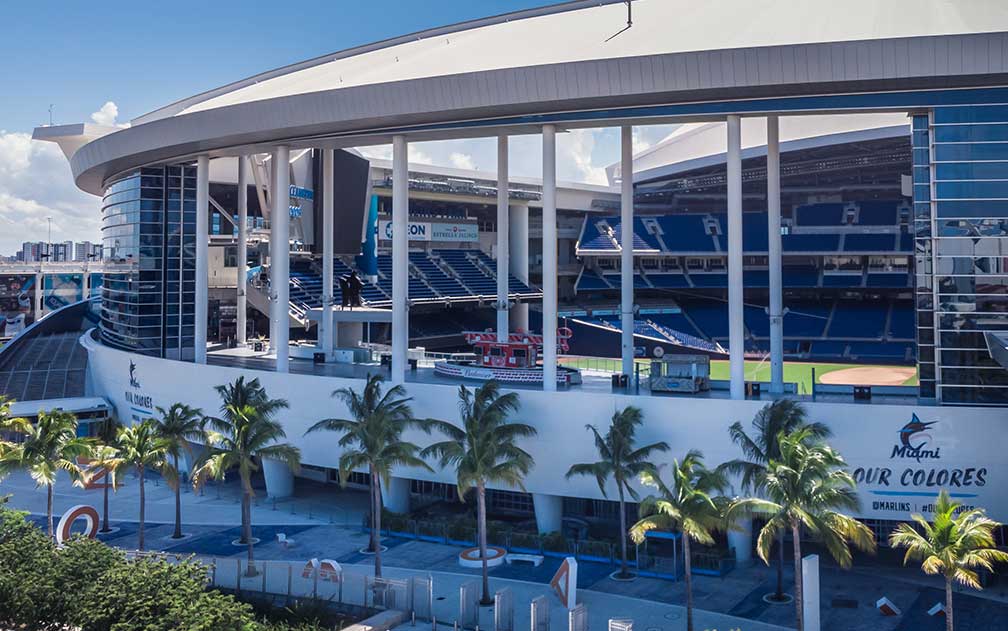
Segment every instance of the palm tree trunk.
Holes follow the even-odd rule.
[[[796,627],[797,631],[803,631],[804,626],[803,615],[803,591],[801,565],[801,556],[799,530],[799,526],[796,522],[792,522],[795,575],[795,591],[794,598],[796,609],[796,616],[797,622]]]
[[[624,491],[622,484],[618,480],[619,494],[619,530],[621,558],[621,563],[620,578],[626,578],[629,574],[628,570],[627,549],[626,515]]]
[[[689,536],[683,533],[684,571],[686,595],[687,625],[687,631],[693,631],[694,627],[693,616],[692,572],[691,569],[691,553]]]
[[[784,555],[784,530],[783,528],[779,531],[778,540],[778,552],[777,575],[777,590],[775,596],[776,600],[780,601],[784,599],[783,590],[783,577]]]
[[[946,576],[945,582],[946,602],[945,607],[946,627],[947,631],[954,631],[953,608],[953,599],[952,580]]]
[[[47,511],[48,531],[48,535],[51,540],[54,536],[53,507],[54,492],[52,483],[47,484]]]
[[[144,530],[145,522],[145,467],[138,467],[139,481],[139,502],[140,500],[139,512],[138,549],[143,551],[145,546],[145,534]]]
[[[382,576],[381,569],[382,562],[381,553],[381,517],[382,509],[380,479],[374,466],[370,466],[371,476],[372,498],[373,515],[372,530],[373,549],[375,562],[375,570],[374,574],[376,578]]]
[[[246,576],[255,576],[253,541],[251,530],[251,493],[245,490],[242,497],[243,527],[243,537],[247,545],[247,563]]]
[[[488,567],[487,550],[486,517],[485,486],[483,482],[477,484],[477,500],[478,542],[482,564],[482,593],[481,604],[486,605],[493,604],[493,600],[489,594]]]
[[[111,530],[109,523],[109,475],[107,472],[103,493],[103,525],[100,532],[106,533]]]
[[[181,520],[181,505],[180,498],[181,480],[176,478],[175,485],[175,527],[172,537],[178,539],[182,537]],[[178,464],[178,456],[174,456],[174,467],[177,476],[179,471]]]

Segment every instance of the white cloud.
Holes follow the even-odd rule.
[[[98,198],[81,191],[74,185],[66,159],[56,144],[31,140],[30,134],[0,131],[0,253],[11,254],[20,249],[22,241],[45,241],[48,237],[48,217],[52,217],[53,241],[76,240],[99,241],[100,207]]]
[[[608,184],[605,168],[619,160],[619,128],[596,128],[592,129],[576,129],[557,134],[557,175],[559,180],[600,184]],[[492,138],[467,139],[410,143],[410,162],[493,172],[496,168],[496,139]],[[541,177],[542,151],[540,136],[532,134],[511,137],[509,145],[509,172],[514,176]],[[677,126],[671,125],[634,126],[634,153],[647,149],[666,137]],[[391,159],[391,146],[360,147],[361,153],[369,157]]]
[[[456,152],[452,152],[449,157],[450,162],[453,167],[461,169],[476,170],[476,168],[472,156],[466,153]]]
[[[112,101],[107,101],[99,110],[91,114],[91,119],[98,124],[108,126],[114,126],[124,128],[130,125],[127,123],[120,124],[116,122],[118,115],[118,106]]]

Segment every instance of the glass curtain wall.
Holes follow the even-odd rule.
[[[102,292],[101,338],[104,342],[122,349],[149,355],[174,359],[192,359],[194,334],[196,186],[195,168],[190,166],[167,166],[141,169],[110,183],[103,200],[102,233],[105,270]]]
[[[918,331],[920,348],[921,396],[934,396],[945,404],[1008,404],[1008,371],[991,358],[983,332],[1008,330],[1008,104],[935,107],[929,114],[913,116],[915,225],[916,231]]]

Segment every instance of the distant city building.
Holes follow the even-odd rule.
[[[25,241],[20,251],[8,260],[27,263],[34,262],[85,262],[91,260],[101,260],[101,245],[87,241],[78,242],[68,241],[58,243],[36,242]]]

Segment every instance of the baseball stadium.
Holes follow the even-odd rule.
[[[388,39],[278,68],[179,100],[113,129],[89,123],[37,127],[34,138],[61,146],[78,188],[102,197],[103,263],[81,271],[74,300],[49,301],[43,290],[60,270],[41,267],[0,281],[10,335],[0,354],[0,391],[32,410],[58,398],[67,411],[96,409],[134,424],[181,400],[207,411],[220,407],[216,387],[246,376],[289,404],[281,419],[289,442],[300,450],[300,470],[265,458],[262,465],[267,498],[295,496],[309,485],[338,483],[344,446],[332,435],[306,433],[320,419],[347,413],[333,391],[362,388],[372,374],[405,388],[417,418],[457,419],[458,390],[492,381],[521,398],[517,416],[538,432],[524,447],[534,460],[521,485],[490,484],[487,511],[527,517],[541,534],[614,517],[614,499],[591,476],[565,477],[570,466],[597,458],[587,424],[607,428],[614,411],[633,405],[644,414],[638,440],[671,444],[673,454],[696,448],[713,464],[737,457],[729,428],[782,398],[801,403],[810,419],[825,425],[858,482],[856,516],[884,543],[897,524],[931,508],[941,480],[956,480],[953,498],[1007,521],[1008,456],[997,445],[1008,397],[1008,11],[997,1],[911,0],[694,5],[680,0],[578,0]],[[621,151],[600,185],[557,180],[557,138],[578,129],[618,129]],[[454,469],[401,464],[381,487],[381,503],[395,513],[454,495]],[[409,161],[411,143],[479,138],[497,143],[496,168],[473,171]],[[541,141],[541,175],[509,175],[509,142],[518,136]],[[739,567],[756,559],[758,526],[745,519],[724,541]],[[670,124],[668,137],[641,151],[633,150],[633,129]],[[432,440],[413,428],[403,436],[423,446]],[[350,482],[366,483],[370,474],[358,467]]]

